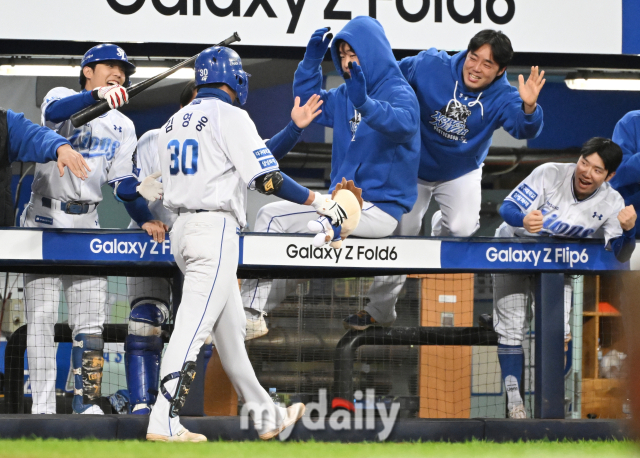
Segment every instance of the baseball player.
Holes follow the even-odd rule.
[[[272,438],[299,419],[304,414],[304,404],[298,403],[286,409],[276,406],[257,380],[244,346],[245,320],[235,272],[239,253],[239,231],[246,224],[245,207],[247,187],[307,205],[330,219],[335,226],[340,225],[346,216],[345,210],[327,196],[312,192],[296,183],[279,170],[277,161],[266,146],[246,112],[232,105],[234,101],[245,104],[248,93],[248,75],[243,71],[240,57],[232,50],[222,47],[212,47],[200,53],[195,64],[198,95],[193,102],[176,113],[160,130],[158,144],[164,189],[164,205],[178,215],[172,230],[172,249],[176,262],[184,275],[182,304],[178,311],[173,332],[161,365],[161,392],[151,413],[147,437],[150,441],[207,441],[205,436],[187,431],[180,423],[179,415],[195,373],[195,360],[202,345],[213,328],[213,339],[224,369],[240,397],[250,409],[256,429],[263,440]]]
[[[158,391],[160,357],[164,347],[160,336],[162,325],[169,319],[171,288],[170,281],[165,278],[131,278],[127,279],[128,292],[132,309],[129,319],[129,333],[125,346],[125,365],[131,410],[132,414],[150,414],[150,408],[155,402]],[[291,114],[293,120],[280,132],[264,143],[276,158],[284,156],[297,142],[302,132],[318,114],[318,109],[322,103],[317,96],[311,98],[305,106],[300,106],[298,97]],[[132,219],[129,228],[135,229],[142,227],[146,221],[159,221],[165,225],[152,225],[148,230],[156,242],[164,241],[164,231],[170,229],[178,215],[168,209],[158,200],[149,204],[137,200],[132,202],[125,202],[125,206],[132,215],[136,215],[137,221]],[[160,159],[158,153],[158,137],[161,129],[154,129],[144,134],[139,140],[134,162],[134,172],[141,180],[160,169]],[[180,108],[187,106],[196,95],[194,80],[185,86],[180,98]],[[203,345],[205,368],[213,352],[213,330]]]
[[[625,262],[629,260],[635,246],[635,231],[636,213],[633,206],[625,206],[622,196],[607,183],[614,176],[622,158],[622,152],[619,146],[609,139],[595,137],[584,143],[577,164],[548,163],[538,167],[510,193],[499,210],[505,221],[496,231],[498,237],[520,237],[543,236],[579,238],[604,238],[605,249],[614,252],[618,260]],[[526,321],[527,301],[533,286],[526,275],[494,274],[494,304],[493,325],[499,336],[498,355],[508,398],[509,418],[526,418],[526,413],[520,393],[521,377],[524,361],[522,346]],[[568,275],[566,277],[564,297],[565,342],[570,339],[569,324],[572,290]]]
[[[381,24],[373,18],[361,16],[349,21],[333,40],[328,28],[320,29],[313,33],[307,47],[304,59],[299,65],[294,76],[294,95],[306,100],[314,94],[320,94],[324,104],[322,113],[315,122],[333,129],[331,192],[344,176],[361,188],[364,204],[359,226],[352,234],[359,237],[378,238],[391,235],[404,214],[410,211],[415,201],[420,142],[419,131],[419,106],[414,92],[403,77]],[[290,291],[294,283],[289,280],[246,280],[242,285],[243,298],[247,316],[247,339],[258,337],[268,332],[263,315],[279,304]],[[307,225],[314,212],[286,201],[264,206],[257,215],[255,231],[285,233],[308,232]],[[338,88],[327,91],[322,89],[323,76],[320,65],[330,44],[333,62],[338,73],[344,77],[345,83]]]
[[[11,162],[30,162],[45,163],[56,160],[61,178],[64,174],[64,166],[68,167],[72,173],[82,180],[86,178],[90,169],[83,157],[72,149],[68,141],[48,128],[39,126],[26,119],[23,114],[0,108],[0,227],[14,225],[14,206],[10,187],[12,174],[11,167]]]
[[[85,159],[91,170],[84,182],[70,175],[60,176],[54,163],[36,165],[30,202],[21,216],[21,226],[48,228],[99,228],[97,206],[102,199],[101,186],[107,182],[114,186],[114,193],[120,200],[132,200],[140,197],[139,191],[151,200],[160,196],[155,180],[146,180],[142,184],[133,176],[131,159],[136,149],[136,138],[133,123],[115,109],[125,104],[128,98],[125,86],[136,67],[128,61],[125,51],[115,45],[103,44],[90,49],[84,56],[81,65],[80,84],[82,92],[60,87],[52,89],[46,96],[42,108],[42,123],[64,136]],[[59,289],[63,286],[69,309],[69,322],[73,337],[72,362],[75,386],[72,406],[74,413],[103,414],[96,402],[100,396],[104,344],[102,336],[107,290],[107,279],[103,277],[71,276],[55,277],[44,275],[25,274],[25,296],[28,326],[27,346],[33,401],[32,413],[56,413],[55,392],[56,367],[55,362],[54,327],[58,315]],[[107,100],[112,111],[78,128],[74,128],[69,120],[70,116],[79,110],[101,99]]]
[[[418,198],[411,212],[403,216],[395,235],[418,236],[432,196],[441,207],[432,220],[432,236],[469,237],[479,228],[482,166],[491,144],[493,133],[501,127],[514,137],[520,139],[534,138],[541,132],[543,124],[543,110],[537,103],[538,96],[545,82],[544,72],[533,66],[527,82],[521,74],[517,90],[507,81],[506,69],[514,53],[509,38],[499,31],[483,30],[470,39],[468,49],[452,56],[433,48],[399,61],[400,69],[418,97],[421,117],[420,133],[422,141],[418,177]],[[369,293],[370,303],[361,311],[344,320],[344,327],[361,330],[373,325],[390,325],[396,320],[395,303],[407,276],[376,277]]]

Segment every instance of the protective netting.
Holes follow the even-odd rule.
[[[376,404],[399,405],[398,416],[428,418],[533,417],[535,367],[534,291],[535,275],[503,274],[436,274],[387,277],[319,278],[239,281],[245,305],[254,309],[247,312],[248,319],[263,323],[254,329],[263,335],[247,342],[247,349],[260,384],[280,403],[327,401],[329,411],[337,398],[358,409],[377,411]],[[3,404],[5,412],[73,413],[73,396],[81,385],[86,405],[96,405],[105,413],[130,413],[131,403],[125,366],[125,341],[130,333],[129,320],[132,302],[150,299],[171,304],[170,279],[115,276],[91,277],[6,273],[1,275]],[[625,418],[628,412],[625,378],[626,342],[621,314],[625,283],[620,275],[565,276],[565,410],[567,418]],[[85,338],[79,373],[88,375],[78,386],[74,378],[73,341],[80,335],[102,335],[104,345]],[[232,415],[238,402],[231,391],[222,388],[207,377],[204,396],[229,405]],[[158,337],[166,344],[171,330],[172,316],[162,322],[133,334]],[[254,310],[265,294],[266,316]],[[23,368],[18,387],[15,382],[16,365]],[[220,370],[219,364],[211,364],[207,371]],[[370,326],[365,332],[347,329]],[[7,379],[12,369],[14,381]],[[384,318],[386,327],[378,326]]]

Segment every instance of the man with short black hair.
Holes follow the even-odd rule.
[[[632,205],[626,207],[620,194],[609,184],[622,160],[622,152],[619,146],[610,139],[596,137],[589,140],[584,144],[577,164],[547,163],[538,167],[509,194],[499,211],[505,222],[496,231],[497,237],[531,237],[540,235],[569,238],[605,238],[605,250],[612,251],[620,262],[628,262],[635,247],[635,229],[636,213]],[[532,291],[531,276],[514,274],[494,274],[494,309],[493,320],[495,331],[499,335],[498,356],[507,393],[507,400],[510,418],[527,418],[520,390],[524,358],[522,346],[527,314],[527,302]],[[569,275],[565,277],[564,298],[565,342],[570,341],[569,318],[571,306],[572,289]]]
[[[432,220],[432,236],[469,237],[478,230],[481,199],[482,166],[491,144],[493,133],[502,126],[513,137],[520,139],[536,138],[543,126],[543,109],[537,103],[538,96],[545,82],[543,73],[533,66],[527,82],[520,74],[518,88],[513,87],[507,79],[506,69],[514,53],[509,38],[500,31],[483,30],[471,38],[468,49],[452,56],[433,48],[402,60],[399,65],[404,76],[415,91],[420,105],[421,154],[418,175],[418,196],[411,212],[403,215],[394,235],[418,236],[432,196],[441,207]],[[390,325],[396,320],[395,303],[405,281],[406,276],[376,277],[369,294],[370,302],[362,311],[343,320],[344,327],[359,330],[375,325]]]

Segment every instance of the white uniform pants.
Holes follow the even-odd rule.
[[[68,307],[69,323],[73,337],[80,333],[101,335],[105,318],[105,305],[107,301],[107,277],[69,276],[52,276],[36,274],[25,274],[24,279],[27,322],[27,354],[33,403],[32,414],[56,414],[55,384],[56,378],[56,347],[54,341],[54,326],[58,320],[58,311],[60,299],[60,288],[63,288]],[[60,228],[99,228],[98,215],[96,210],[82,215],[72,215],[45,207],[36,199],[28,205],[21,218],[21,227]]]
[[[441,218],[434,218],[434,223],[431,235],[437,237],[453,236],[458,237],[469,237],[479,229],[479,217],[481,202],[481,187],[482,169],[479,168],[451,181],[429,182],[418,180],[418,196],[412,211],[403,216],[394,234],[404,236],[418,236],[432,196],[440,206],[441,212]],[[370,301],[365,310],[379,323],[385,325],[392,324],[396,318],[395,306],[398,296],[406,280],[406,275],[376,277],[368,293]]]
[[[523,341],[527,324],[528,306],[531,302],[531,315],[533,319],[534,303],[534,277],[530,275],[508,274],[493,274],[494,287],[493,291],[494,301],[493,320],[494,328],[499,337],[499,344],[512,346],[521,345]],[[570,336],[569,320],[572,303],[572,289],[571,276],[565,274],[564,297],[564,335],[566,341]]]
[[[265,205],[259,210],[255,225],[255,232],[284,233],[308,233],[307,223],[320,217],[312,207],[285,201]],[[259,279],[260,280],[251,279],[242,281],[242,299],[245,307],[264,312],[268,312],[280,304],[285,297],[294,291],[297,284],[296,280],[277,279],[273,280]],[[352,235],[367,238],[381,238],[391,235],[398,224],[397,220],[371,203],[364,201],[360,222]]]
[[[285,409],[276,407],[266,391],[259,383],[248,358],[244,341],[246,320],[238,287],[236,274],[239,250],[238,222],[229,212],[202,212],[181,214],[172,228],[172,249],[176,262],[184,275],[183,296],[175,321],[175,327],[163,358],[160,376],[161,380],[169,373],[181,371],[186,361],[195,361],[201,347],[213,328],[213,339],[224,369],[240,398],[245,402],[264,409],[262,417],[254,417],[255,428],[261,433],[275,429],[282,422],[286,413]],[[150,417],[148,432],[168,436],[177,434],[181,429],[179,417],[169,418],[170,404],[160,392]],[[168,392],[174,397],[178,378],[164,384]]]

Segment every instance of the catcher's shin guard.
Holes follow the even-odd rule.
[[[196,374],[196,361],[186,361],[180,372],[174,372],[169,374],[162,379],[160,387],[163,395],[170,403],[169,417],[173,418],[177,417],[180,411],[186,402],[186,398],[189,392],[191,384]],[[165,388],[166,383],[178,377],[178,382],[176,388],[175,393],[172,397]]]
[[[74,413],[82,413],[97,403],[101,395],[101,384],[103,372],[104,359],[103,355],[104,341],[101,335],[79,334],[73,339],[72,360],[74,379],[74,397],[72,402],[72,406]]]
[[[130,401],[132,408],[138,405],[147,406],[152,406],[155,402],[158,392],[160,362],[162,351],[164,346],[161,337],[157,336],[142,336],[128,335],[125,344],[125,369]],[[134,410],[132,413],[149,413],[148,409],[144,410]]]

